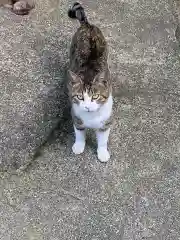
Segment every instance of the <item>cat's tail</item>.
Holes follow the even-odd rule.
[[[75,2],[71,8],[70,8],[68,12],[68,16],[71,18],[72,18],[76,19],[75,18],[79,20],[80,24],[88,24],[88,21],[86,15],[84,11],[84,9],[80,3],[76,2]]]

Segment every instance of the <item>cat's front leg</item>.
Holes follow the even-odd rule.
[[[74,124],[75,138],[75,143],[73,145],[72,149],[75,154],[79,154],[83,153],[85,146],[85,129],[80,129],[80,128],[78,129]]]
[[[85,129],[83,125],[83,123],[80,118],[76,117],[73,113],[72,111],[72,114],[73,120],[75,135],[75,143],[73,145],[72,149],[75,154],[79,154],[83,153],[85,146],[86,137],[85,134]]]
[[[97,143],[98,144],[97,153],[99,161],[103,162],[107,162],[110,158],[110,154],[108,150],[108,142],[110,130],[110,128],[106,128],[108,129],[100,129],[96,131]]]

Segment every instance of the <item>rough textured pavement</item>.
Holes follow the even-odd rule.
[[[62,118],[65,107],[66,100],[63,89],[63,83],[66,66],[69,40],[67,32],[69,28],[68,25],[62,28],[63,22],[61,19],[62,15],[62,11],[57,8],[59,1],[37,1],[36,6],[36,10],[31,12],[30,16],[26,17],[19,17],[7,10],[0,8],[0,57],[2,60],[0,64],[1,77],[0,82],[0,94],[1,98],[0,105],[0,168],[18,168],[23,166],[31,160],[38,149],[44,142],[56,124],[60,115]]]
[[[176,18],[174,14],[173,3],[166,0],[119,0],[103,1],[84,1],[90,20],[100,26],[106,36],[110,49],[110,66],[114,81],[115,96],[114,121],[110,143],[112,158],[108,164],[102,164],[98,162],[95,153],[94,134],[89,140],[85,153],[81,156],[75,157],[71,151],[73,136],[71,122],[67,117],[61,119],[58,127],[49,138],[48,142],[41,151],[41,155],[23,172],[19,175],[1,174],[0,203],[0,240],[36,239],[59,240],[139,240],[143,239],[162,240],[180,240],[180,137],[179,128],[180,118],[179,109],[180,87],[179,76],[180,70],[178,45],[175,38]],[[60,42],[60,51],[65,59],[71,35],[75,30],[77,23],[68,19],[65,13],[71,1],[40,1],[33,14],[28,19],[32,24],[31,30],[44,32],[43,38],[47,36]],[[55,48],[53,44],[43,46],[50,51]],[[57,68],[52,69],[52,74],[56,75]],[[53,3],[57,2],[55,7],[47,8]],[[31,37],[31,32],[27,37]]]

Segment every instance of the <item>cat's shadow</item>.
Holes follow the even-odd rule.
[[[43,109],[44,114],[43,121],[48,122],[50,116],[50,120],[54,122],[53,127],[50,133],[46,139],[36,152],[35,157],[36,158],[41,155],[41,151],[44,146],[51,145],[57,141],[61,144],[66,144],[68,138],[72,135],[73,129],[72,121],[70,113],[70,105],[68,97],[68,93],[66,85],[67,78],[68,58],[68,47],[66,42],[59,41],[55,44],[57,49],[55,50],[51,50],[51,46],[48,50],[41,49],[39,53],[41,60],[42,71],[44,76],[45,81],[50,81],[48,79],[49,75],[52,80],[50,88],[47,95],[44,99],[45,103]],[[57,50],[59,45],[59,49],[64,49],[63,56],[59,54]],[[53,109],[49,111],[46,107],[50,102]],[[51,44],[50,39],[48,39],[48,44],[52,45]],[[54,45],[53,43],[52,49],[54,49]],[[52,104],[53,101],[53,106]]]

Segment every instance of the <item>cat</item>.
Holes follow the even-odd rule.
[[[13,12],[18,15],[25,15],[29,14],[30,10],[32,10],[35,6],[33,2],[31,1],[33,0],[0,0],[0,6],[3,6],[9,9]]]
[[[84,9],[80,3],[76,2],[68,11],[68,16],[71,18],[75,18],[79,20],[80,26],[74,35],[72,39],[70,50],[70,65],[68,71],[68,82],[69,96],[71,104],[71,110],[75,134],[75,142],[73,145],[72,149],[75,154],[80,154],[84,151],[86,138],[85,133],[86,128],[95,129],[97,140],[97,155],[100,162],[107,162],[110,158],[110,154],[108,150],[108,140],[110,132],[110,128],[112,115],[113,100],[112,95],[112,83],[107,60],[108,58],[108,54],[107,43],[100,29],[96,26],[89,23],[85,14]]]

